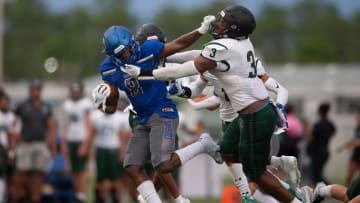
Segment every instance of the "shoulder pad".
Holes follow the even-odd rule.
[[[215,40],[204,45],[204,49],[202,51],[201,55],[204,57],[214,61],[220,61],[225,60],[228,56],[227,51],[228,53],[228,47],[222,43],[216,42]]]

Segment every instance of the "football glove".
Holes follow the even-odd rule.
[[[215,21],[215,16],[211,15],[207,15],[209,16],[205,16],[204,15],[203,20],[200,27],[196,30],[201,34],[204,34],[208,32],[210,24],[214,21]]]
[[[105,84],[100,84],[92,90],[92,96],[95,107],[100,110],[104,112],[105,112],[106,104],[105,106],[106,98],[110,95],[110,91],[111,91],[109,86]]]
[[[134,78],[137,78],[140,74],[140,68],[138,66],[129,64],[125,64],[125,65],[121,67],[121,70],[127,74]]]

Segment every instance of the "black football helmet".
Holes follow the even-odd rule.
[[[143,25],[142,25],[137,32],[135,36],[136,41],[140,44],[144,43],[145,41],[153,36],[154,37],[160,41],[164,43],[166,42],[167,38],[165,32],[158,26],[152,23],[148,23]]]
[[[215,22],[212,23],[209,31],[215,39],[222,38],[234,38],[238,39],[247,38],[254,30],[256,26],[255,16],[246,8],[242,6],[238,5],[231,5],[219,12]],[[218,25],[221,21],[225,22],[229,25],[224,28],[219,27]]]

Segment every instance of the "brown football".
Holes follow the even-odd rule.
[[[110,94],[107,98],[105,104],[107,106],[117,106],[117,105],[119,98],[119,94],[118,87],[109,83],[105,83],[103,84],[109,86],[110,90]]]
[[[105,113],[109,113],[110,114],[115,112],[117,108],[117,104],[119,99],[119,92],[117,86],[113,85],[109,83],[104,83],[101,85],[105,85],[109,87],[110,89],[110,93],[108,97],[106,98],[105,105],[106,106]]]

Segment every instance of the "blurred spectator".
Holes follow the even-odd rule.
[[[43,178],[50,156],[50,152],[46,142],[47,140],[53,155],[55,152],[55,126],[51,106],[43,101],[41,97],[42,89],[42,80],[33,80],[30,84],[29,88],[30,98],[19,104],[15,112],[21,122],[22,127],[21,130],[20,144],[16,147],[16,166],[17,170],[16,177],[16,198],[17,202],[30,202],[27,200],[31,199],[31,203],[39,203],[41,199],[42,193]],[[27,180],[27,174],[30,174],[31,178]],[[31,184],[28,184],[28,180],[30,180]],[[30,194],[30,198],[26,196]]]
[[[288,127],[287,131],[283,134],[281,138],[279,155],[283,155],[294,156],[298,158],[300,147],[300,142],[303,135],[303,129],[301,120],[297,117],[295,109],[293,105],[289,104],[285,106],[285,108],[287,116]]]
[[[65,157],[65,150],[62,137],[59,133],[56,136],[56,153],[48,166],[48,170],[45,176],[43,191],[42,202],[47,203],[73,203],[75,200],[75,194],[73,186],[73,181],[70,175],[67,161]]]
[[[352,150],[352,155],[350,159],[348,167],[348,171],[346,179],[346,186],[350,185],[353,179],[356,172],[359,171],[360,167],[360,109],[358,109],[356,115],[356,124],[354,138],[350,140],[343,145],[338,148],[338,152],[340,152],[344,149]]]
[[[92,101],[88,98],[83,96],[83,85],[81,81],[75,81],[70,84],[69,89],[69,98],[63,102],[63,108],[65,112],[64,130],[63,134],[67,149],[68,158],[70,162],[71,171],[73,178],[76,195],[77,202],[81,203],[85,202],[86,197],[85,193],[87,184],[86,183],[86,166],[87,162],[88,154],[80,154],[80,149],[86,137],[86,135],[91,129],[90,111],[93,107]]]
[[[96,109],[95,111],[91,112],[92,130],[86,138],[85,145],[81,145],[80,152],[85,155],[94,141],[95,146],[96,160],[96,203],[105,203],[109,196],[111,196],[111,203],[118,203],[121,199],[121,193],[123,185],[121,178],[123,171],[122,163],[124,159],[126,147],[128,140],[131,135],[131,129],[128,122],[128,113],[122,112],[118,110],[112,114],[106,114]]]
[[[324,167],[329,157],[329,152],[328,148],[330,139],[335,135],[336,131],[335,126],[332,121],[328,119],[328,113],[330,109],[330,103],[321,103],[318,108],[318,112],[319,120],[314,124],[312,132],[309,136],[308,141],[308,145],[307,150],[311,161],[310,166],[311,180],[313,184],[322,181],[327,182],[323,175]]]
[[[19,131],[17,123],[15,114],[9,109],[9,103],[10,99],[4,90],[0,90],[0,202],[13,202],[14,196],[14,173],[15,171],[14,166],[14,162],[15,154],[14,152],[15,140],[18,135]]]

